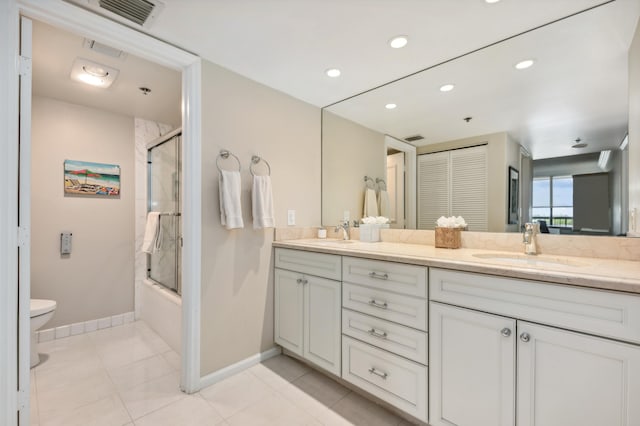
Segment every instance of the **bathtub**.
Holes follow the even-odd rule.
[[[176,353],[180,354],[181,344],[181,320],[182,314],[181,297],[172,291],[145,278],[141,284],[137,296],[139,297],[138,304],[138,319],[142,320],[154,330]]]

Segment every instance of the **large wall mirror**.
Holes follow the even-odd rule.
[[[367,186],[376,181],[375,190],[385,187],[390,202],[384,213],[392,219],[392,227],[433,229],[438,216],[461,215],[469,222],[469,231],[518,232],[526,221],[542,221],[550,233],[602,235],[621,235],[627,231],[628,169],[628,152],[628,56],[640,14],[640,1],[618,0],[557,21],[382,86],[322,109],[322,222],[329,227],[344,219],[361,219]]]

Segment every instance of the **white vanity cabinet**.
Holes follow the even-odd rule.
[[[503,426],[516,424],[520,426],[632,426],[640,425],[640,334],[640,298],[631,295],[436,269],[430,269],[430,423],[434,426]]]
[[[276,248],[275,253],[274,293],[275,303],[275,341],[281,346],[332,373],[339,376],[341,371],[341,278],[341,256]]]
[[[380,261],[347,257],[343,257],[342,337],[342,378],[413,416],[427,422],[427,361],[428,357],[427,332],[427,269],[423,267]]]

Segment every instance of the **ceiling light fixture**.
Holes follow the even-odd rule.
[[[589,144],[582,142],[581,138],[577,138],[572,146],[572,148],[583,148],[587,146]]]
[[[441,86],[439,90],[442,92],[448,92],[454,89],[455,85],[453,84],[446,84],[442,86]]]
[[[341,71],[339,69],[335,68],[330,68],[325,71],[326,75],[330,77],[335,78],[341,75]]]
[[[393,103],[389,103],[385,105],[385,108],[391,110],[391,109],[395,109],[397,106],[397,105]]]
[[[110,87],[117,77],[119,73],[117,69],[82,58],[76,58],[72,66],[70,75],[71,79],[77,81],[94,86],[102,88],[106,88]]]
[[[528,59],[519,62],[514,65],[515,68],[519,70],[523,70],[528,68],[532,66],[533,65],[535,61],[532,59]]]
[[[408,37],[405,35],[398,35],[400,36],[396,36],[390,40],[389,41],[389,45],[393,48],[398,49],[403,47],[407,45],[408,41]]]
[[[498,2],[501,0],[485,0],[485,2],[489,4],[493,4]]]

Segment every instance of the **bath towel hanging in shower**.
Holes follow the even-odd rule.
[[[142,246],[141,251],[151,254],[159,250],[162,242],[162,236],[160,222],[160,212],[149,212],[147,218],[144,237]]]

